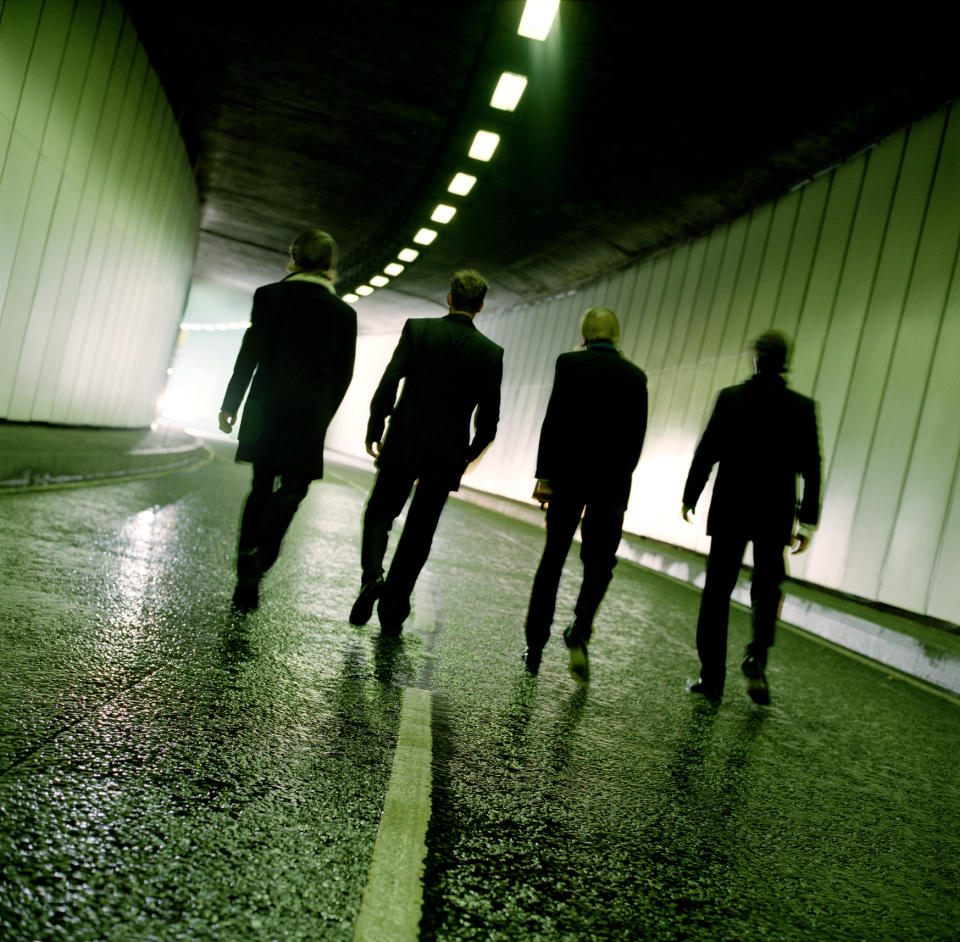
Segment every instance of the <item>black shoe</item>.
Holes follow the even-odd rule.
[[[381,628],[381,636],[397,638],[401,635],[404,621],[411,611],[409,601],[405,600],[398,604],[394,599],[381,597],[377,605],[377,613]]]
[[[530,676],[537,676],[542,658],[542,648],[537,649],[528,646],[521,655],[525,670]]]
[[[259,585],[257,581],[238,581],[233,594],[232,601],[232,607],[236,612],[244,613],[258,609],[259,599]]]
[[[586,641],[578,631],[577,621],[573,621],[563,632],[563,640],[569,651],[569,671],[576,683],[582,688],[588,687],[590,678],[589,661]]]
[[[582,688],[586,688],[590,682],[589,659],[587,651],[587,647],[585,643],[579,643],[569,648],[569,671],[575,682]]]
[[[375,603],[382,593],[385,579],[381,576],[364,584],[351,610],[349,617],[350,623],[356,626],[361,626],[367,624],[371,617]]]
[[[689,693],[699,694],[712,701],[719,701],[722,697],[722,688],[706,683],[699,679],[698,681],[690,685],[687,689]]]
[[[770,701],[769,689],[766,681],[763,662],[754,655],[748,654],[741,664],[741,669],[747,679],[747,692],[752,701],[760,705],[768,705]]]

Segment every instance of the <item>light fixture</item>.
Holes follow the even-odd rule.
[[[493,155],[500,141],[500,136],[493,132],[482,130],[477,132],[468,154],[472,158],[483,161],[489,161]]]
[[[437,232],[427,228],[422,228],[413,236],[413,241],[418,244],[425,245],[431,244],[437,236]]]
[[[394,262],[385,266],[384,271],[388,276],[394,277],[402,273],[405,267],[404,265]]]
[[[419,251],[411,248],[405,248],[398,253],[398,258],[402,261],[410,263],[416,260],[419,255]]]
[[[434,210],[431,216],[431,220],[442,224],[447,223],[453,218],[456,213],[456,208],[445,204],[439,204]]]
[[[359,300],[359,296],[351,292],[343,295],[342,298],[343,301],[349,304],[355,303]]]
[[[359,286],[355,289],[355,293],[360,296],[364,297],[369,295],[373,293],[374,289],[368,285],[364,284]]]
[[[378,274],[379,275],[372,276],[369,280],[371,285],[375,287],[383,287],[389,283],[389,278]]]
[[[501,76],[491,99],[490,104],[493,108],[510,112],[514,111],[527,85],[527,78],[522,75],[508,72],[504,72]]]
[[[448,187],[448,192],[463,196],[468,195],[476,182],[477,177],[459,171],[454,177]]]
[[[519,27],[517,31],[519,35],[541,41],[545,40],[551,29],[559,4],[559,0],[526,0]]]

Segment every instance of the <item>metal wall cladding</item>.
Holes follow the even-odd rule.
[[[531,496],[539,427],[550,391],[555,356],[578,345],[578,318],[592,304],[613,308],[622,320],[622,351],[648,373],[651,407],[648,436],[635,479],[625,527],[631,532],[706,552],[710,542],[703,529],[711,490],[704,492],[694,527],[680,520],[681,491],[691,456],[720,389],[751,375],[750,339],[769,326],[782,329],[796,339],[789,384],[819,401],[824,461],[824,493],[821,526],[807,554],[789,558],[792,574],[813,583],[956,622],[960,608],[960,440],[960,269],[960,107],[947,107],[829,171],[703,237],[603,279],[581,291],[508,312],[478,317],[477,326],[506,348],[502,417],[497,440],[464,484],[523,501]],[[363,411],[378,377],[370,375],[370,388],[352,392],[357,414],[340,416],[341,427],[365,423]],[[361,338],[361,345],[379,343],[378,358],[385,356],[383,340]],[[617,409],[617,403],[596,402],[597,409]]]
[[[141,426],[151,423],[164,382],[191,275],[199,222],[197,191],[182,140],[164,93],[118,0],[75,4],[61,0],[6,2],[0,11],[0,417],[12,420],[112,426]]]

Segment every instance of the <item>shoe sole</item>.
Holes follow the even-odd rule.
[[[586,651],[581,647],[570,648],[569,669],[570,673],[574,680],[579,686],[584,688],[589,685],[589,661]]]
[[[368,591],[361,591],[351,610],[349,617],[350,623],[355,626],[362,626],[367,624],[371,618],[377,599],[382,592],[376,590],[381,587],[377,586]]]

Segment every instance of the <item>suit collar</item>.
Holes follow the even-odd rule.
[[[476,329],[473,319],[469,315],[458,312],[451,312],[442,319],[455,323],[461,324]]]
[[[610,341],[605,340],[589,341],[585,346],[586,350],[606,351],[619,354],[620,352],[617,346]]]

